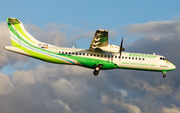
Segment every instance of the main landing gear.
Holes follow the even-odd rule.
[[[98,64],[95,68],[93,73],[96,77],[99,73],[99,72],[103,65],[102,64]]]

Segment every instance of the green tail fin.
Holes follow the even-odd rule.
[[[21,21],[16,18],[7,18],[7,22],[8,26],[11,39],[12,45],[13,46],[24,46],[28,44],[35,45],[37,45],[39,41],[37,40],[31,35],[26,31]]]

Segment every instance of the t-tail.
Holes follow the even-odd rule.
[[[4,49],[15,52],[26,55],[31,56],[28,52],[28,47],[33,47],[34,45],[34,47],[38,45],[38,43],[39,43],[41,42],[37,40],[31,35],[26,31],[21,21],[15,18],[7,18],[7,22],[10,36],[11,40],[12,46],[5,46]]]

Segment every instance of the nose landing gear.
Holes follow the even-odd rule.
[[[166,76],[167,71],[162,71],[163,75],[163,78],[167,77]]]
[[[103,65],[102,64],[98,64],[95,68],[93,73],[96,77],[99,73],[99,72]]]
[[[167,77],[166,76],[166,74],[163,74],[163,78]]]

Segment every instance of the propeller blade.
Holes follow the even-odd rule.
[[[121,42],[121,43],[119,51],[120,55],[119,60],[121,57],[122,51],[126,50],[123,48],[123,36]]]

